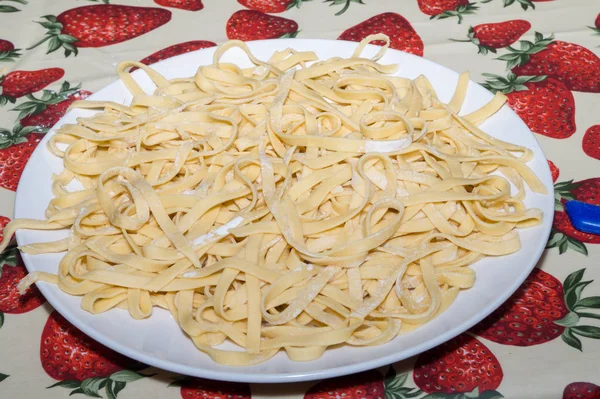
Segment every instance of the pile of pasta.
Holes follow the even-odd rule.
[[[64,160],[64,170],[54,178],[45,220],[19,219],[8,224],[4,235],[10,237],[16,229],[69,229],[68,237],[60,241],[21,246],[23,252],[34,254],[66,251],[55,274],[34,271],[19,284],[22,291],[38,280],[53,283],[68,295],[81,296],[82,309],[95,314],[115,308],[126,309],[135,320],[150,317],[154,307],[166,308],[195,345],[218,363],[239,366],[264,362],[283,349],[293,361],[308,361],[320,357],[328,347],[380,345],[435,318],[453,302],[460,290],[473,286],[476,274],[469,266],[484,257],[511,254],[521,249],[517,229],[540,224],[541,211],[525,207],[526,185],[534,192],[546,193],[542,183],[525,163],[533,158],[532,150],[488,136],[477,126],[501,108],[506,98],[500,93],[479,110],[459,117],[469,80],[467,73],[461,75],[450,103],[441,103],[426,76],[412,80],[392,75],[399,66],[378,63],[390,43],[385,35],[373,35],[362,41],[350,58],[317,59],[315,53],[290,49],[275,52],[267,62],[255,58],[243,42],[230,40],[216,49],[213,64],[199,67],[195,76],[168,80],[144,64],[123,61],[118,67],[118,75],[134,98],[129,106],[111,102],[79,101],[72,106],[100,111],[59,128],[48,141],[48,151]],[[220,60],[233,47],[246,53],[253,66],[247,69]],[[156,85],[153,94],[145,93],[129,72],[132,66],[142,69]],[[386,43],[372,59],[361,57],[365,46],[376,39]],[[234,343],[237,349],[223,350],[224,342]],[[75,181],[81,189],[66,189]]]

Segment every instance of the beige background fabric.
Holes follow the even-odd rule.
[[[477,55],[477,47],[470,43],[451,42],[450,38],[465,38],[469,26],[518,19],[528,20],[533,27],[520,39],[532,40],[535,31],[555,34],[556,39],[580,45],[598,55],[600,51],[600,37],[590,29],[600,11],[600,3],[595,0],[560,0],[535,3],[535,10],[524,11],[517,2],[504,8],[508,0],[493,0],[480,6],[474,15],[466,15],[461,25],[453,18],[433,20],[420,11],[416,0],[363,0],[364,5],[354,1],[343,15],[335,16],[344,4],[329,6],[330,2],[314,0],[276,15],[297,21],[299,28],[298,38],[335,39],[346,29],[376,15],[386,12],[397,12],[408,20],[424,42],[424,57],[458,71],[469,70],[474,81],[483,82],[481,72],[505,75],[505,62],[493,59],[507,51],[498,49],[498,54]],[[172,18],[170,22],[151,32],[126,42],[100,48],[81,48],[78,56],[65,58],[61,50],[47,55],[44,45],[26,52],[15,62],[0,63],[1,72],[59,67],[65,70],[65,77],[46,88],[57,90],[64,79],[93,93],[116,78],[114,70],[117,63],[123,60],[139,60],[158,50],[174,44],[192,40],[210,40],[220,44],[226,40],[226,22],[234,12],[245,8],[235,0],[204,0],[204,9],[194,12],[171,8]],[[559,338],[543,344],[526,347],[502,345],[478,337],[497,358],[505,375],[497,389],[505,398],[562,398],[564,387],[573,382],[587,382],[600,385],[600,339],[580,337],[583,344],[583,352],[567,345]],[[0,398],[67,398],[70,390],[61,387],[46,389],[56,381],[45,373],[40,360],[40,342],[44,325],[52,309],[46,304],[30,312],[21,314],[6,314],[4,324],[0,331],[0,373],[10,376],[0,382]],[[600,160],[589,157],[582,151],[582,139],[587,129],[600,123],[600,95],[596,93],[573,92],[577,130],[570,138],[561,140],[536,135],[547,155],[560,169],[559,182],[600,177]],[[0,13],[0,39],[10,41],[23,50],[42,38],[45,30],[35,22],[45,15],[56,15],[70,8],[101,3],[81,0],[31,0],[26,4],[4,0],[0,5],[12,5],[22,11],[13,13]],[[600,245],[589,243],[587,256],[572,250],[560,255],[557,248],[548,249],[538,266],[561,282],[576,270],[585,269],[585,280],[595,280],[585,288],[585,297],[600,296]],[[178,377],[161,370],[145,369],[144,374],[157,373],[154,377],[129,382],[118,398],[181,398],[179,388],[167,386]],[[302,398],[314,382],[279,385],[251,385],[252,398]],[[0,215],[12,217],[15,193],[0,187]],[[11,130],[17,116],[12,103],[0,108],[0,127]],[[413,389],[412,371],[414,359],[394,365],[396,373],[408,372],[408,379],[404,385]],[[153,7],[162,7],[151,0],[111,0],[113,4]],[[586,319],[585,324],[598,327],[600,320]],[[106,397],[105,390],[100,390],[100,396]]]

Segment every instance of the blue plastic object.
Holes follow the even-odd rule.
[[[580,201],[572,200],[565,203],[565,208],[572,225],[578,230],[584,232],[592,234],[600,235],[600,206],[586,203]]]

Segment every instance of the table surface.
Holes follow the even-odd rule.
[[[0,206],[1,224],[12,216],[16,186],[23,166],[41,135],[18,129],[19,123],[40,130],[55,122],[73,97],[96,91],[115,79],[115,65],[122,60],[141,60],[163,48],[192,41],[155,56],[153,60],[189,50],[235,38],[247,40],[297,34],[301,38],[337,39],[347,28],[359,38],[383,25],[398,49],[413,52],[458,71],[469,69],[473,80],[484,83],[484,73],[510,77],[510,68],[525,78],[492,84],[497,90],[511,85],[518,90],[509,94],[509,103],[527,122],[555,167],[556,187],[561,199],[575,198],[600,205],[600,14],[600,4],[594,0],[549,1],[539,0],[497,0],[468,4],[468,0],[203,0],[120,0],[28,0],[0,0],[0,88]],[[41,296],[33,295],[15,304],[15,281],[25,272],[21,262],[3,255],[0,283],[0,398],[66,398],[71,394],[110,398],[194,398],[327,398],[421,398],[432,392],[446,393],[427,397],[536,398],[600,398],[600,312],[600,237],[575,231],[563,211],[557,210],[548,249],[532,275],[507,304],[474,329],[443,346],[413,359],[357,375],[327,381],[277,385],[220,383],[190,379],[152,368],[132,370],[131,363],[116,359],[110,351],[82,335],[57,315]],[[68,17],[64,19],[58,15],[76,7],[91,7],[86,13],[106,18],[105,7],[136,6],[128,12],[114,8],[124,19],[142,16],[144,25],[105,22],[103,36],[119,42],[113,45],[88,36]],[[72,367],[78,362],[84,367],[102,378],[55,381],[56,368]],[[52,340],[61,339],[70,350],[43,364],[40,360]],[[77,42],[64,34],[25,51],[43,38],[47,28],[81,39]],[[270,14],[254,11],[240,29],[226,29],[252,7]],[[270,28],[259,32],[253,25],[267,21]],[[149,16],[148,7],[163,10]],[[170,13],[170,21],[156,19]]]

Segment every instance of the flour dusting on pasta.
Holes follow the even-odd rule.
[[[64,160],[64,170],[54,178],[45,220],[18,219],[7,225],[4,235],[9,238],[17,229],[69,229],[68,238],[55,242],[26,245],[19,249],[30,254],[65,252],[55,275],[36,271],[21,282],[21,290],[38,281],[53,282],[69,295],[82,296],[82,309],[95,314],[122,307],[135,319],[149,318],[154,307],[166,308],[197,347],[219,363],[240,366],[264,362],[283,349],[292,361],[314,360],[332,345],[378,346],[435,318],[452,303],[461,290],[474,286],[476,273],[469,266],[484,257],[508,255],[521,249],[517,229],[539,225],[542,211],[525,207],[526,185],[534,192],[545,193],[545,187],[526,164],[533,156],[532,150],[488,136],[478,126],[502,107],[506,99],[501,93],[478,111],[459,116],[469,81],[468,73],[462,74],[450,103],[441,103],[426,76],[411,80],[393,75],[399,66],[378,63],[388,47],[388,37],[374,34],[361,42],[351,57],[319,60],[313,52],[288,50],[275,52],[267,62],[256,59],[242,41],[228,41],[216,50],[213,64],[199,67],[195,76],[168,80],[140,62],[121,62],[118,75],[134,97],[129,107],[111,102],[78,101],[72,106],[100,111],[61,127],[48,141],[48,151]],[[231,47],[243,50],[255,66],[246,69],[220,60]],[[152,94],[145,93],[128,72],[133,65],[143,70],[157,86]],[[372,59],[361,57],[365,45],[379,39],[386,43]],[[219,346],[227,341],[238,345],[238,350],[228,351]],[[81,188],[74,191],[66,188],[75,181]]]

